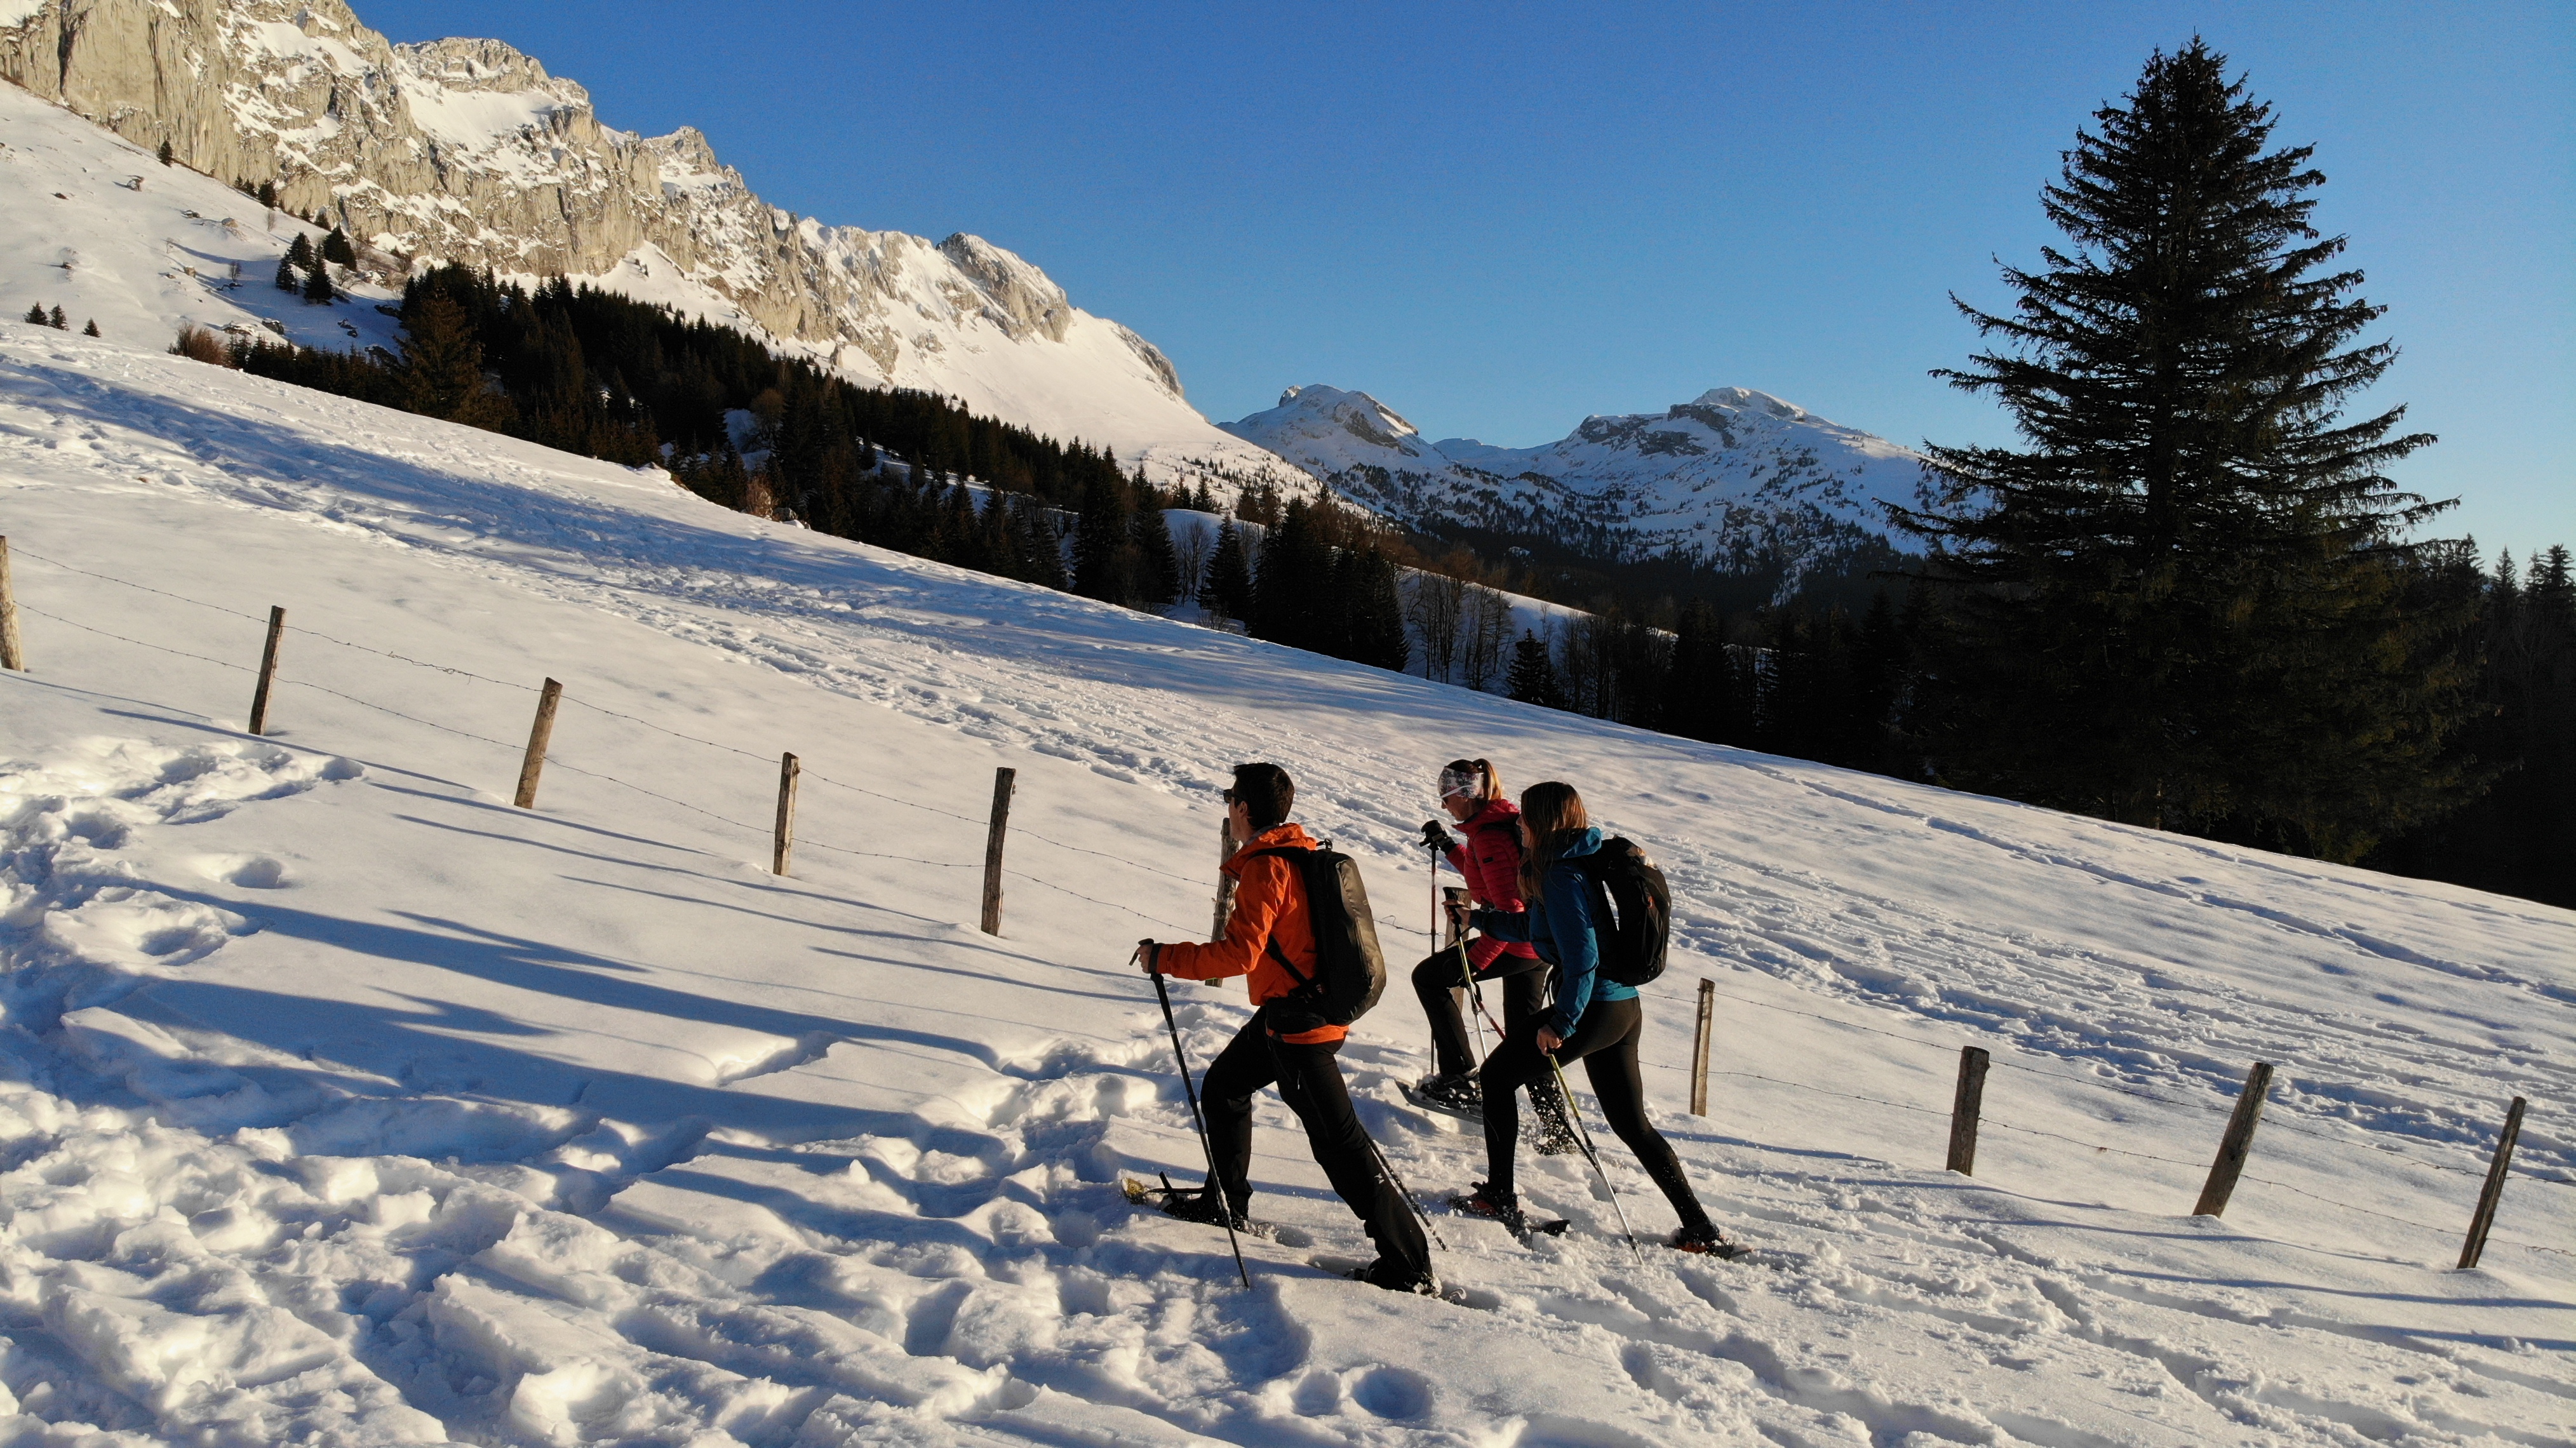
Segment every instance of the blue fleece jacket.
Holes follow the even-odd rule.
[[[1475,911],[1470,918],[1475,928],[1499,940],[1531,942],[1554,967],[1554,1009],[1545,1024],[1561,1038],[1569,1038],[1591,1001],[1634,999],[1638,991],[1601,975],[1593,909],[1593,887],[1577,860],[1598,852],[1604,838],[1599,828],[1591,826],[1567,843],[1544,877],[1540,898],[1528,900],[1526,912]]]

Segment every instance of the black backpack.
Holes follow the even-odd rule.
[[[1596,853],[1574,860],[1594,886],[1599,971],[1609,980],[1632,988],[1649,984],[1662,974],[1666,963],[1671,895],[1664,875],[1641,847],[1621,836],[1606,840]]]
[[[1258,853],[1293,858],[1305,891],[1317,952],[1317,972],[1311,977],[1290,962],[1273,937],[1266,952],[1302,984],[1298,990],[1268,1003],[1272,1028],[1279,1034],[1292,1034],[1329,1025],[1348,1026],[1375,1006],[1386,982],[1385,962],[1374,931],[1373,916],[1356,861],[1323,845],[1315,848],[1279,847]]]

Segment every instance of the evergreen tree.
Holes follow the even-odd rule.
[[[1020,548],[1025,561],[1026,581],[1061,590],[1070,586],[1064,564],[1062,539],[1049,510],[1041,499],[1021,499],[1015,509],[1014,520],[1020,535]]]
[[[303,282],[291,260],[282,257],[275,276],[275,284],[281,290],[291,292],[301,292]]]
[[[1507,691],[1512,699],[1553,708],[1564,708],[1564,700],[1558,687],[1556,674],[1546,643],[1527,630],[1514,646],[1512,660],[1507,675]]]
[[[1223,617],[1242,620],[1250,613],[1253,590],[1252,577],[1244,535],[1231,517],[1221,519],[1199,602]]]
[[[479,403],[485,392],[482,349],[466,310],[443,288],[423,289],[415,304],[405,307],[402,374],[402,406],[415,413],[458,421],[471,421],[480,411]]]
[[[83,335],[94,338],[102,336],[94,319],[89,319],[83,329]]]
[[[174,164],[174,154],[172,144],[166,137],[160,144],[157,151],[157,157],[160,163],[166,167]]]
[[[1336,593],[1345,612],[1346,621],[1337,654],[1353,661],[1401,672],[1409,659],[1409,641],[1404,622],[1397,564],[1377,547],[1370,546],[1343,550],[1339,561]]]
[[[1132,531],[1137,564],[1134,582],[1139,606],[1158,611],[1178,600],[1182,586],[1179,562],[1164,511],[1150,502],[1132,514]]]
[[[277,204],[277,192],[274,183],[270,181],[261,181],[257,186],[254,194],[264,207],[274,208]]]
[[[1313,511],[1302,497],[1288,504],[1262,546],[1250,613],[1245,621],[1250,635],[1295,647],[1316,649],[1320,637],[1330,631],[1328,590],[1331,582],[1331,549],[1318,537]]]
[[[308,275],[302,289],[302,298],[309,304],[327,304],[333,301],[338,294],[329,276],[327,266],[317,264]]]
[[[48,316],[48,324],[56,330],[68,330],[68,320],[66,314],[60,306],[56,305],[51,310]]]
[[[285,255],[285,260],[299,269],[311,269],[315,264],[315,253],[309,238],[305,233],[298,231],[293,238]]]
[[[322,260],[346,266],[354,266],[357,260],[353,245],[342,228],[335,223],[321,245],[320,254]]]
[[[1725,619],[1704,599],[1687,606],[1680,616],[1661,724],[1666,732],[1704,741],[1743,745],[1752,743],[1749,719],[1734,653],[1727,645]]]
[[[1137,591],[1134,573],[1135,549],[1124,480],[1113,469],[1094,473],[1084,489],[1074,548],[1073,591],[1090,598],[1126,605]]]
[[[47,325],[48,321],[46,311],[41,303],[32,304],[23,320],[34,325]]]
[[[2044,269],[2004,271],[2019,300],[2009,316],[1954,303],[1999,348],[1938,376],[2003,403],[2027,447],[1933,447],[1945,494],[1899,520],[1938,546],[1933,575],[1958,595],[1936,676],[1944,689],[1936,760],[1947,781],[2158,827],[2215,831],[2349,860],[2381,833],[2447,804],[2456,777],[2435,764],[2460,678],[2430,655],[2441,627],[2404,607],[2417,549],[2404,536],[2442,506],[2400,491],[2380,470],[2432,439],[2393,433],[2404,409],[2348,423],[2338,409],[2394,360],[2390,343],[2353,344],[2383,310],[2358,298],[2359,272],[2326,270],[2345,242],[2313,231],[2311,147],[2266,152],[2273,116],[2226,75],[2226,60],[2196,40],[2177,54],[2152,56],[2135,91],[2080,135],[2043,207],[2073,245],[2043,250]]]

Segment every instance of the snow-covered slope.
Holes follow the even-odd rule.
[[[45,0],[0,6],[0,77],[112,129],[147,152],[167,140],[180,162],[227,181],[275,182],[283,206],[344,221],[353,237],[418,264],[449,260],[513,275],[566,274],[738,326],[810,355],[863,382],[944,392],[981,411],[1062,439],[1106,443],[1163,479],[1303,485],[1303,475],[1212,426],[1188,403],[1171,362],[1132,330],[1074,307],[1061,288],[1021,257],[963,232],[944,241],[823,224],[764,204],[693,128],[648,138],[601,124],[584,89],[498,41],[456,39],[392,46],[339,0]],[[40,122],[10,96],[9,133]],[[12,211],[34,199],[0,191]],[[149,271],[127,279],[148,297]]]
[[[1599,551],[1653,555],[1686,552],[1734,569],[1800,565],[1887,533],[1886,502],[1915,504],[1924,481],[1920,456],[1882,439],[1823,419],[1765,393],[1722,387],[1657,413],[1589,417],[1559,442],[1531,448],[1501,448],[1466,439],[1429,442],[1407,421],[1370,395],[1317,385],[1288,389],[1277,407],[1224,425],[1227,431],[1290,459],[1358,502],[1417,525],[1477,527],[1554,537]]]
[[[2576,1386],[2575,914],[1612,727],[989,579],[714,509],[664,479],[127,347],[0,320],[0,505],[33,673],[0,675],[0,1441],[149,1443],[1587,1445],[2564,1443]],[[1718,1217],[1760,1251],[1730,1265],[1630,1250],[1579,1160],[1525,1162],[1525,1190],[1575,1230],[1526,1249],[1479,1223],[1438,1218],[1456,1302],[1393,1298],[1328,1275],[1362,1246],[1275,1100],[1259,1106],[1256,1210],[1289,1230],[1245,1245],[1255,1289],[1238,1289],[1222,1238],[1127,1206],[1120,1171],[1197,1173],[1188,1113],[1131,942],[1205,928],[1218,782],[1236,759],[1276,758],[1302,779],[1301,817],[1362,860],[1392,954],[1411,960],[1431,883],[1410,841],[1441,759],[1489,755],[1512,783],[1570,778],[1612,826],[1652,844],[1676,886],[1676,962],[1648,995],[1651,1104]],[[1426,1069],[1419,1012],[1399,986],[1343,1054],[1364,1118],[1419,1196],[1472,1180],[1482,1144],[1404,1105],[1395,1084]],[[2224,1220],[2185,1217],[2249,1061],[2281,1067],[2244,1182]],[[2506,1097],[2533,1109],[2485,1266],[2449,1270]],[[1975,1178],[1939,1172],[1960,1046],[1994,1052]],[[1001,937],[972,928],[994,767],[1018,770]],[[567,685],[536,810],[508,805],[536,686]],[[1246,1016],[1239,989],[1176,988],[1180,1029],[1199,1064]],[[289,611],[269,738],[241,734],[269,604]],[[1694,989],[1718,989],[1711,1116],[1684,1113]],[[791,875],[766,871],[780,751],[806,766]],[[1673,1221],[1621,1148],[1605,1160],[1641,1232]]]

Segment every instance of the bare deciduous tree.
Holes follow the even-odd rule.
[[[1462,682],[1479,691],[1488,691],[1502,677],[1506,655],[1513,639],[1513,618],[1509,602],[1500,592],[1480,584],[1472,584],[1464,588],[1462,646],[1458,662]]]
[[[1406,620],[1417,636],[1426,678],[1448,682],[1458,651],[1461,616],[1468,586],[1463,579],[1442,573],[1416,571],[1411,578],[1405,603]]]

